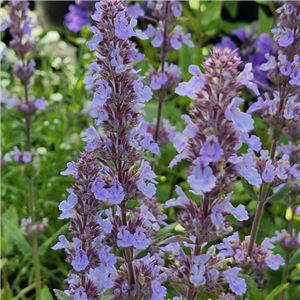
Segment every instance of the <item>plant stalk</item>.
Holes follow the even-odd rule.
[[[285,266],[282,276],[281,284],[283,284],[287,283],[289,274],[290,264],[291,252],[288,252],[286,253]],[[291,218],[289,222],[289,226],[288,231],[291,237],[293,234],[294,225],[295,207],[295,197],[291,197],[291,204],[292,214]],[[279,295],[279,300],[284,300],[285,292],[286,289],[285,289],[281,291]]]
[[[258,202],[259,201],[258,207],[256,211],[254,221],[252,227],[250,236],[250,240],[248,248],[248,253],[251,258],[253,250],[256,240],[258,231],[263,213],[264,207],[271,190],[271,185],[269,184],[262,184],[260,187],[259,196]],[[279,136],[276,136],[273,141],[271,146],[270,153],[270,159],[274,162],[276,150],[279,138]]]
[[[34,262],[34,267],[36,291],[36,300],[41,300],[41,283],[40,266],[38,248],[38,244],[37,233],[33,230],[31,235],[32,243],[32,251]],[[29,214],[31,219],[31,224],[34,225],[36,221],[35,218],[35,205],[34,201],[33,182],[33,178],[31,173],[28,177],[28,189],[29,194],[28,203]],[[32,148],[31,133],[31,120],[29,115],[26,115],[26,150],[31,152]],[[27,104],[29,103],[28,96],[28,88],[26,84],[24,84],[25,100]]]

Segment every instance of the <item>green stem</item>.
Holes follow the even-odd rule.
[[[248,248],[248,253],[251,258],[253,250],[256,240],[258,231],[263,213],[264,207],[271,190],[271,185],[269,184],[263,184],[260,186],[259,197],[258,201],[259,201],[258,207],[256,211],[254,220],[251,231],[250,240]],[[273,162],[274,160],[277,146],[280,135],[276,133],[270,149],[270,158]]]
[[[40,265],[38,249],[38,243],[37,234],[33,229],[32,234],[32,248],[34,263],[35,282],[36,288],[36,298],[37,300],[41,300],[41,284]],[[33,186],[33,178],[29,177],[31,178],[28,178],[29,192],[29,209],[31,221],[31,224],[34,225],[35,223],[35,212],[34,207]]]
[[[36,287],[36,300],[41,300],[41,283],[40,266],[38,248],[38,244],[37,233],[33,230],[31,235],[32,241],[32,251],[34,262],[35,283]],[[35,225],[36,221],[35,216],[35,205],[34,201],[33,182],[33,178],[31,173],[28,177],[28,187],[29,191],[28,200],[28,205],[29,213],[31,220],[31,225]],[[31,152],[32,148],[31,133],[31,120],[30,115],[26,115],[26,150]],[[24,92],[25,100],[27,104],[29,103],[28,94],[28,88],[26,84],[24,84]],[[23,60],[23,64],[25,64],[24,62]]]
[[[157,120],[154,138],[155,142],[157,142],[162,112],[162,107],[165,97],[165,89],[163,88],[159,91],[158,98],[158,103]],[[168,30],[167,18],[164,24],[164,27],[163,42],[160,49],[161,69],[161,73],[164,73],[165,68],[165,64],[168,53],[166,51],[166,42]],[[165,10],[166,16],[168,12],[170,7],[170,2],[167,2],[165,8]]]
[[[287,283],[289,274],[290,264],[291,252],[287,252],[285,262],[285,268],[283,272],[282,277],[281,284],[283,284]],[[293,234],[294,225],[295,207],[295,201],[296,201],[295,197],[291,197],[291,204],[292,214],[291,218],[289,222],[289,226],[288,231],[291,237]],[[286,289],[283,289],[279,295],[279,300],[284,300],[285,292]]]

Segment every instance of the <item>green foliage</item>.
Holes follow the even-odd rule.
[[[70,298],[62,291],[55,289],[54,290],[55,296],[56,296],[58,300],[70,300]]]
[[[41,291],[41,299],[46,300],[54,300],[51,293],[50,292],[49,288],[46,286],[44,286]]]
[[[281,189],[268,198],[268,202],[271,203],[277,202],[282,200],[286,200],[284,198],[289,195],[292,190],[298,183],[298,181],[293,181],[295,182],[289,182],[284,185]]]
[[[66,287],[63,281],[68,275],[69,265],[64,262],[65,256],[64,251],[54,251],[50,248],[56,243],[59,235],[67,233],[68,221],[57,220],[60,213],[58,204],[67,197],[66,188],[70,188],[74,182],[73,178],[60,176],[68,161],[76,161],[85,145],[81,140],[86,128],[93,123],[88,114],[82,112],[91,99],[91,92],[86,91],[82,82],[88,67],[94,57],[88,50],[85,44],[90,38],[90,32],[84,28],[78,37],[62,30],[60,33],[68,38],[67,44],[55,31],[45,31],[41,33],[34,58],[37,62],[37,72],[28,93],[38,98],[44,96],[50,105],[45,111],[37,113],[33,119],[32,134],[33,148],[38,154],[33,163],[26,166],[12,162],[3,164],[1,190],[2,204],[1,219],[2,231],[1,242],[2,262],[8,270],[9,292],[8,300],[21,294],[32,284],[34,277],[30,237],[25,236],[20,225],[20,220],[28,217],[28,190],[27,177],[34,177],[34,194],[37,221],[48,217],[49,225],[39,237],[39,253],[43,281],[42,300],[54,299],[51,293],[53,287],[56,300],[71,300],[62,292]],[[243,21],[237,21],[240,1],[194,1],[192,5],[183,1],[183,17],[179,20],[185,32],[191,32],[195,48],[190,48],[184,45],[168,57],[168,62],[177,64],[181,69],[183,82],[192,78],[188,71],[189,64],[200,65],[211,48],[225,35],[231,35],[232,31],[241,27],[247,28],[249,24]],[[168,144],[162,148],[159,156],[154,159],[150,156],[145,158],[153,161],[155,173],[159,174],[156,196],[161,206],[165,201],[177,196],[174,191],[176,185],[181,186],[190,198],[200,205],[200,197],[189,192],[190,187],[186,181],[188,164],[184,161],[171,169],[167,166],[177,153],[172,145]],[[253,279],[247,276],[248,290],[245,299],[272,300],[286,287],[286,299],[297,299],[299,292],[300,271],[296,266],[300,260],[300,249],[291,256],[290,286],[280,284],[280,272],[268,273],[270,280],[265,290],[259,290]],[[287,221],[284,214],[286,207],[283,202],[297,183],[293,182],[285,185],[281,190],[269,197],[258,236],[259,243],[266,236],[272,236],[274,231],[287,227]],[[1,142],[2,156],[11,150],[17,144],[21,151],[26,150],[25,121],[17,112],[3,108],[2,113]],[[191,109],[194,102],[187,98],[174,95],[174,89],[169,92],[167,101],[163,105],[162,117],[169,120],[181,133],[185,125],[181,117]],[[252,216],[256,210],[258,197],[256,189],[243,178],[235,182],[233,205],[244,204]],[[11,58],[2,61],[1,70],[1,89],[10,89],[10,96],[15,95],[23,98],[23,89],[18,79],[14,78],[12,74],[16,57],[12,54]],[[136,41],[137,46],[146,56],[145,60],[137,65],[137,69],[141,68],[141,75],[147,74],[148,64],[158,67],[157,49],[152,48],[150,40]],[[155,238],[158,243],[171,236],[185,234],[176,221],[178,208],[167,209],[169,227],[164,227]],[[258,12],[258,33],[270,33],[273,21],[266,12],[268,1],[257,1],[260,5]],[[256,116],[254,133],[262,139],[264,149],[269,149],[272,139],[268,132],[268,126]],[[157,116],[157,101],[153,100],[145,105],[145,118],[149,123]],[[218,299],[216,295],[201,292],[199,299]],[[250,235],[251,226],[244,223],[241,235]],[[32,290],[18,299],[34,299]],[[176,292],[171,287],[167,299],[176,296]],[[224,9],[229,14],[230,20],[222,18]],[[140,26],[145,28],[147,21],[140,21]],[[280,141],[286,144],[288,140],[283,137]],[[246,99],[246,106],[254,99]],[[245,152],[247,147],[243,146],[240,151]],[[275,252],[281,251],[277,244]],[[296,226],[300,227],[300,222],[295,221]],[[103,299],[109,299],[110,295],[105,295]],[[234,229],[238,223],[233,221]],[[183,285],[177,289],[186,289]]]
[[[264,10],[260,7],[258,13],[258,34],[266,33],[270,34],[272,27],[272,18],[269,18],[266,14]]]
[[[258,199],[257,193],[254,190],[253,186],[248,183],[248,181],[243,178],[242,177],[241,181],[244,188],[247,193],[251,198],[251,199],[255,200],[259,200]]]
[[[289,283],[284,283],[286,284],[282,284],[273,289],[268,295],[265,299],[266,300],[273,300],[275,296],[277,296],[282,290],[286,289],[289,285]]]

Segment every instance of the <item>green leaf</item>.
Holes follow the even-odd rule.
[[[254,190],[253,186],[248,183],[248,181],[243,178],[242,177],[241,181],[244,188],[246,192],[251,198],[252,199],[256,201],[258,200],[258,197],[255,191]]]
[[[68,226],[68,224],[66,224],[57,231],[42,244],[41,245],[39,248],[39,254],[40,256],[44,256],[47,250],[53,246],[57,241],[57,237],[64,232],[65,232]]]
[[[6,234],[10,236],[10,240],[12,241],[14,245],[16,245],[21,252],[26,256],[30,256],[31,254],[31,247],[27,240],[26,240],[24,236],[21,232],[19,227],[15,225],[12,221],[5,219],[3,219],[3,230]]]
[[[256,2],[263,5],[268,5],[268,1],[255,0],[255,2]]]
[[[260,291],[257,287],[257,285],[253,278],[247,275],[245,275],[243,276],[247,284],[247,289],[251,297],[250,299],[260,300],[262,299],[262,295],[261,290]]]
[[[221,18],[221,13],[223,2],[219,1],[214,1],[210,2],[202,2],[206,4],[206,6],[205,10],[201,13],[201,18],[202,16],[201,22],[204,28],[212,22],[216,20],[220,20]]]
[[[237,15],[239,2],[237,1],[224,1],[224,6],[229,14],[231,18],[233,18],[234,19]]]
[[[261,7],[259,7],[258,16],[258,33],[259,35],[263,33],[269,33],[271,31],[272,27],[272,19],[268,17],[264,11]]]
[[[56,296],[58,300],[71,300],[64,292],[60,290],[55,289],[53,290],[55,294],[55,296]]]
[[[47,286],[44,286],[41,291],[41,299],[46,300],[53,300],[53,298],[49,289]]]
[[[291,266],[294,266],[300,263],[300,247],[294,254],[291,258],[290,263]]]
[[[295,282],[299,282],[300,280],[300,270],[297,268],[296,268],[292,270],[289,276],[289,279]]]
[[[273,300],[276,295],[277,295],[289,285],[289,283],[284,283],[286,284],[282,284],[273,289],[270,293],[264,300]]]
[[[292,190],[299,182],[298,181],[294,181],[286,184],[278,191],[274,194],[268,198],[268,202],[271,203],[277,202],[281,200],[289,194]]]

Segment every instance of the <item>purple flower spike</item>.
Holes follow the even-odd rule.
[[[207,162],[216,162],[220,160],[224,153],[223,149],[221,148],[219,143],[217,139],[214,135],[212,135],[204,142],[203,146],[200,151],[200,153]]]
[[[194,100],[196,98],[195,93],[199,92],[204,85],[205,81],[201,72],[198,66],[192,64],[189,68],[189,73],[193,75],[194,75],[190,80],[189,82],[184,82],[179,84],[177,88],[175,89],[175,93],[182,96],[188,96],[189,98]]]

